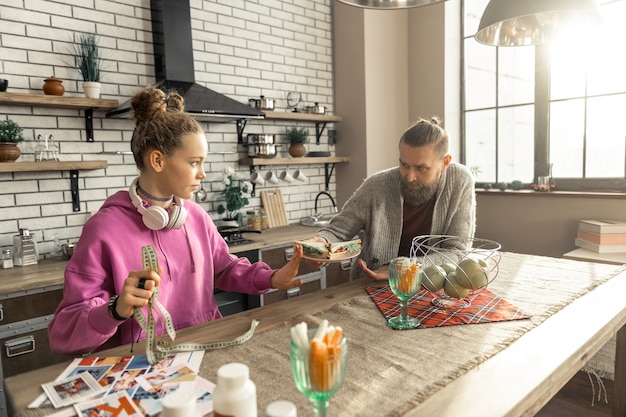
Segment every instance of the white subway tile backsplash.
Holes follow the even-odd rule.
[[[315,101],[333,108],[330,0],[230,0],[191,0],[191,9],[195,80],[242,103],[262,95],[274,99],[277,111],[287,109],[286,96],[289,91],[303,92],[303,105],[311,105]],[[52,75],[62,79],[67,96],[82,96],[81,82],[69,59],[72,38],[81,32],[96,32],[100,38],[105,64],[103,71],[103,97],[125,101],[146,85],[155,83],[150,8],[150,0],[137,0],[132,3],[111,1],[83,2],[72,0],[25,0],[22,5],[0,0],[2,11],[0,19],[0,73],[10,80],[9,92],[40,94],[44,79]],[[84,110],[0,105],[0,118],[11,117],[23,127],[27,141],[21,144],[22,161],[33,161],[36,134],[52,134],[60,147],[60,160],[108,160],[107,169],[79,171],[80,212],[73,212],[69,171],[0,173],[0,246],[8,246],[21,226],[35,230],[41,249],[51,250],[54,234],[65,241],[76,241],[91,212],[99,209],[106,198],[119,190],[126,189],[138,172],[132,155],[101,154],[102,151],[129,151],[133,122],[127,119],[106,119],[103,111],[96,111],[93,118],[95,142],[86,142]],[[208,194],[207,201],[198,203],[216,219],[220,217],[215,211],[220,199],[222,168],[231,167],[246,177],[251,169],[238,161],[247,156],[247,148],[239,144],[235,123],[203,123],[210,150],[204,165],[207,177],[202,183]],[[294,222],[311,213],[315,196],[325,188],[324,165],[259,167],[261,172],[302,169],[307,177],[306,183],[278,184],[283,192],[290,222]],[[315,145],[315,125],[311,123],[280,121],[247,121],[243,135],[250,133],[274,133],[279,146],[278,157],[289,158],[284,130],[293,125],[308,127],[310,133],[309,150],[333,150],[323,135],[321,145]],[[251,197],[249,207],[261,206],[259,190],[277,187],[258,187],[256,197]],[[334,193],[334,179],[329,188]]]

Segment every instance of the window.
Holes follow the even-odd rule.
[[[626,191],[626,26],[620,23],[626,18],[626,0],[604,0],[600,2],[605,21],[595,30],[575,30],[548,45],[519,47],[498,47],[482,45],[473,38],[488,0],[464,0],[463,20],[464,92],[464,161],[467,166],[477,168],[478,184],[518,181],[531,184],[538,175],[552,175],[559,190]]]

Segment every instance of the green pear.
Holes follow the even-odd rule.
[[[449,296],[455,298],[463,298],[468,295],[470,290],[461,286],[457,281],[458,277],[457,272],[451,272],[447,277],[444,284],[443,288],[445,293]]]
[[[448,274],[455,271],[456,270],[456,266],[454,264],[450,263],[444,263],[440,265],[443,270]]]
[[[464,258],[458,265],[456,272],[456,282],[462,287],[471,290],[476,290],[485,287],[488,282],[488,274],[486,270],[487,263],[481,259],[477,261],[469,258]]]
[[[422,286],[431,292],[436,292],[443,288],[444,283],[446,275],[445,270],[439,266],[435,265],[430,265],[420,271]]]

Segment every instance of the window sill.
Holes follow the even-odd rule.
[[[576,197],[594,199],[626,199],[626,193],[600,192],[565,191],[554,191],[546,192],[530,190],[512,190],[508,189],[503,191],[496,189],[486,190],[479,188],[476,189],[476,194],[481,195],[500,195],[513,196],[536,197],[566,198]]]

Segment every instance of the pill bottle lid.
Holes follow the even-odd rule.
[[[266,409],[266,413],[267,417],[297,417],[297,411],[296,407],[292,402],[284,400],[280,400],[272,402],[268,405]]]
[[[243,386],[249,378],[249,369],[247,365],[240,363],[230,363],[220,367],[217,372],[217,385],[227,388],[235,388]]]
[[[163,397],[161,401],[162,408],[161,417],[201,417],[202,413],[198,407],[196,398],[193,392],[181,390],[178,390]]]

